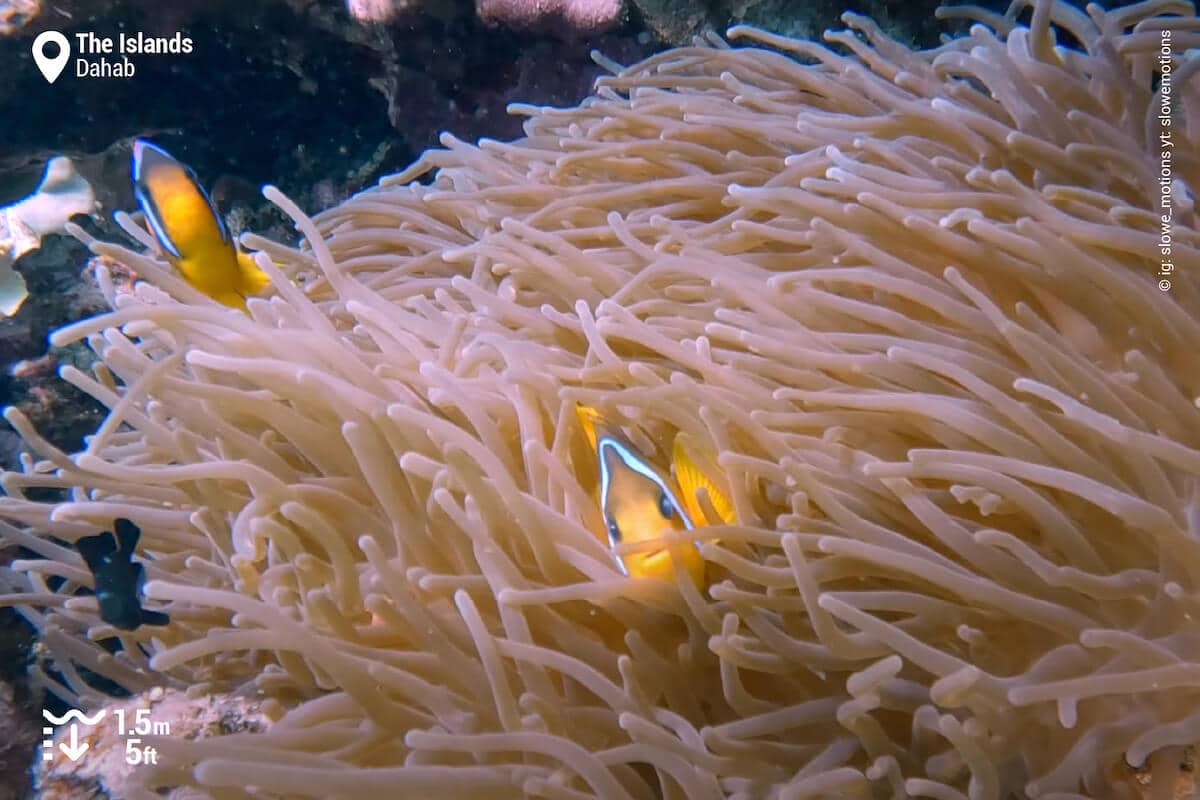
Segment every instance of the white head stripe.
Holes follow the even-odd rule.
[[[654,482],[664,494],[688,530],[695,528],[692,521],[673,492],[656,470],[648,464],[634,451],[622,442],[610,436],[603,436],[596,442],[600,473],[600,505],[607,524],[611,521],[607,519],[608,498],[611,476],[605,452],[609,447],[628,468]]]
[[[162,223],[158,208],[151,195],[140,182],[134,184],[134,194],[155,236],[161,245],[168,253],[177,258],[182,258],[182,255],[166,231]]]

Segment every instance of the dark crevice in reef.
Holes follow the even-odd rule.
[[[29,685],[25,674],[32,657],[35,640],[35,630],[12,608],[0,608],[0,733],[0,800],[24,800],[29,790],[30,777],[27,765],[31,764],[40,736],[41,719],[40,714],[41,698]],[[7,565],[19,552],[14,548],[0,549],[0,565]]]

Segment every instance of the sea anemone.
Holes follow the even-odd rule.
[[[967,6],[946,13],[978,22],[931,52],[912,51],[854,14],[826,46],[748,30],[662,53],[600,80],[594,96],[572,109],[522,107],[526,137],[511,143],[443,141],[408,170],[311,219],[279,192],[266,189],[304,236],[299,250],[247,236],[275,287],[244,314],[215,305],[170,274],[156,255],[93,244],[148,279],[129,292],[104,284],[114,311],[55,333],[57,345],[86,338],[101,360],[94,376],[66,367],[62,376],[112,409],[82,454],[58,453],[14,410],[7,417],[43,459],[5,477],[0,538],[38,553],[0,574],[54,659],[38,677],[72,704],[102,704],[94,675],[136,692],[154,685],[265,696],[278,719],[265,731],[159,744],[161,763],[138,772],[146,788],[187,785],[217,797],[540,797],[544,798],[1137,797],[1134,767],[1145,767],[1161,797],[1172,790],[1183,747],[1200,740],[1200,252],[1192,190],[1200,180],[1200,62],[1200,27],[1189,3],[1155,0],[1109,11],[1039,0],[1021,25],[1022,2],[1002,16]],[[623,578],[613,562],[588,485],[595,467],[574,415],[576,401],[599,408],[660,466],[679,435],[733,500],[737,524],[697,528],[706,581]],[[120,631],[101,623],[73,542],[120,517],[140,525],[149,603],[170,613],[171,625]],[[59,503],[35,499],[33,486],[70,492]]]

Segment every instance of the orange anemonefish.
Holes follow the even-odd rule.
[[[725,523],[730,524],[735,520],[732,505],[714,483],[696,467],[677,437],[673,449],[673,476],[666,474],[645,460],[629,442],[594,409],[577,404],[576,412],[597,460],[599,475],[597,497],[610,545],[659,539],[666,530],[691,530],[704,524],[705,516],[696,495],[700,487],[706,490],[713,508]],[[637,577],[651,576],[669,579],[673,576],[671,551],[663,550],[616,555],[617,565],[624,574]],[[678,549],[685,570],[698,586],[703,581],[704,561],[695,545]]]
[[[133,145],[131,169],[134,195],[167,259],[192,286],[225,305],[245,309],[245,298],[259,292],[269,284],[269,278],[255,263],[252,257],[236,246],[227,227],[192,170],[152,143],[138,138]]]

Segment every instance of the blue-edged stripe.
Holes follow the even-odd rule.
[[[134,196],[145,215],[156,238],[162,247],[171,255],[177,258],[182,258],[182,254],[167,233],[162,223],[160,214],[151,194],[141,182],[134,182]]]
[[[600,474],[600,501],[601,511],[608,529],[611,522],[607,512],[610,485],[612,476],[605,455],[606,449],[611,449],[629,469],[651,480],[663,493],[688,530],[694,530],[694,524],[674,493],[659,473],[626,444],[611,436],[601,436],[597,442],[597,452]],[[615,555],[615,559],[622,574],[628,576],[628,569],[619,555]],[[614,546],[620,542],[608,533],[610,546]]]

